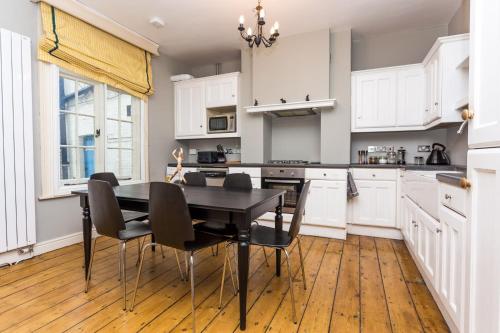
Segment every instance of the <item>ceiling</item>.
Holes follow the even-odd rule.
[[[213,63],[233,59],[238,56],[242,41],[237,30],[239,15],[244,14],[247,23],[255,21],[253,9],[258,0],[80,0],[79,1],[161,45],[160,52],[194,65]],[[281,36],[285,36],[327,28],[332,28],[337,30],[349,27],[353,29],[353,35],[374,34],[407,29],[415,29],[447,24],[460,5],[461,0],[263,0],[261,4],[265,7],[267,25],[266,33],[275,20],[279,20]],[[156,28],[148,22],[154,16],[160,17],[165,23],[164,28]]]

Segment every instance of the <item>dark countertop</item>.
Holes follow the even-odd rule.
[[[292,167],[318,168],[335,169],[360,168],[370,168],[393,169],[403,168],[407,170],[440,171],[465,171],[466,167],[462,166],[448,165],[418,165],[412,164],[402,165],[380,164],[359,164],[355,163],[347,164],[323,164],[319,163],[301,164],[280,164],[258,163],[216,163],[212,164],[198,163],[183,163],[183,167],[218,167],[222,168],[235,167]],[[169,163],[168,167],[175,167],[177,163]]]
[[[457,173],[440,173],[436,174],[436,178],[441,182],[449,184],[453,186],[461,187],[460,186],[460,179],[466,176],[465,172],[459,172]]]

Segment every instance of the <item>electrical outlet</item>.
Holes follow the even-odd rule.
[[[368,152],[371,153],[376,152],[376,148],[378,147],[375,146],[368,146]]]
[[[429,145],[418,145],[417,147],[417,151],[420,152],[431,152],[431,146]]]
[[[189,149],[189,155],[197,155],[197,149]]]

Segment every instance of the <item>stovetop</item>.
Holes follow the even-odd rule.
[[[300,165],[309,164],[309,161],[301,160],[271,160],[267,162],[270,164],[283,164]]]

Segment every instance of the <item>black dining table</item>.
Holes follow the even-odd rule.
[[[276,189],[231,190],[220,187],[200,187],[180,185],[183,189],[190,212],[193,219],[210,220],[235,224],[238,231],[238,263],[239,285],[240,319],[240,329],[244,331],[246,327],[247,297],[249,262],[249,243],[251,222],[270,211],[275,211],[275,229],[281,232],[283,225],[282,210],[285,191]],[[140,212],[148,212],[149,194],[149,183],[134,184],[114,187],[114,191],[121,208]],[[92,224],[87,190],[76,190],[71,193],[79,196],[83,216],[82,220],[85,266],[85,278],[89,273],[89,268],[91,249]],[[276,275],[280,276],[281,266],[281,251],[276,249]]]

